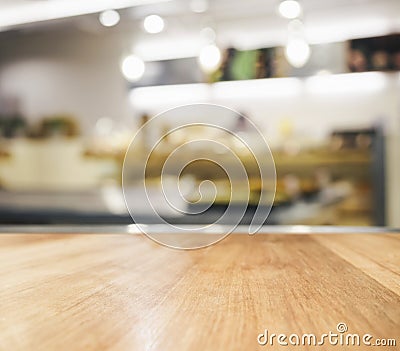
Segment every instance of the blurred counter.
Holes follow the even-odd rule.
[[[115,223],[126,224],[130,222],[121,188],[122,170],[125,148],[90,142],[80,138],[53,138],[34,140],[21,138],[4,142],[0,159],[0,223],[16,224],[21,223],[44,224]],[[274,150],[273,154],[277,173],[276,188],[272,212],[267,224],[366,225],[381,224],[374,219],[373,210],[384,208],[373,197],[373,190],[379,182],[373,178],[373,160],[377,159],[369,149],[350,149],[336,150],[323,145],[319,148],[304,150]],[[175,223],[211,223],[221,214],[229,203],[237,204],[248,203],[249,207],[242,224],[247,224],[262,194],[274,192],[274,179],[261,180],[257,164],[253,155],[245,150],[236,150],[249,179],[226,179],[226,174],[217,167],[211,167],[202,161],[194,162],[187,167],[181,181],[188,186],[187,201],[195,203],[200,182],[211,179],[217,192],[203,192],[199,205],[210,202],[214,204],[207,213],[196,218],[188,216],[171,216],[171,210],[160,211],[162,216]],[[134,211],[141,211],[141,202],[135,190],[136,183],[140,178],[140,150],[128,160],[129,170],[124,176],[125,195],[137,199]],[[169,147],[163,147],[159,153],[154,152],[146,164],[146,186],[156,188],[160,186],[161,168],[169,154]],[[155,223],[147,213],[143,213],[143,222]],[[224,154],[216,154],[226,164],[232,161]],[[267,209],[272,202],[260,203]],[[196,150],[201,154],[210,150]],[[378,165],[374,169],[384,169]],[[272,196],[266,196],[269,202]]]
[[[78,138],[29,139],[25,138],[4,141],[0,153],[0,187],[12,190],[64,190],[82,190],[95,188],[103,181],[116,178],[119,173],[119,164],[113,159],[108,157],[97,158],[85,157],[86,144],[85,140]]]

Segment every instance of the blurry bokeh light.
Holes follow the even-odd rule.
[[[279,12],[281,16],[285,18],[292,19],[299,17],[302,11],[302,10],[301,6],[299,2],[295,0],[283,0],[279,5]]]
[[[122,72],[126,79],[132,82],[137,81],[143,76],[145,69],[145,65],[142,59],[137,56],[133,55],[130,55],[123,60],[122,65]]]
[[[201,51],[199,57],[199,62],[201,67],[204,72],[211,72],[217,69],[221,61],[221,53],[219,49],[216,45],[212,44],[205,46]]]
[[[301,67],[305,65],[309,59],[311,52],[311,50],[308,44],[304,39],[299,38],[295,38],[289,40],[287,45],[285,49],[285,55],[288,61],[292,66],[297,67]]]
[[[191,0],[190,3],[190,7],[193,12],[198,13],[202,13],[207,11],[209,6],[208,1],[206,0]]]
[[[110,27],[114,26],[118,24],[120,20],[120,16],[118,12],[114,10],[107,10],[102,12],[101,12],[99,16],[99,20],[102,25],[106,27]]]
[[[159,33],[163,31],[165,25],[164,21],[160,16],[156,15],[148,15],[144,20],[143,25],[146,32],[153,34]]]

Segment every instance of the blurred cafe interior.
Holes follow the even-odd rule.
[[[0,224],[129,224],[133,222],[127,210],[121,186],[122,166],[128,145],[139,128],[159,113],[178,106],[196,103],[209,103],[228,107],[245,117],[237,119],[226,117],[226,125],[246,133],[246,119],[255,124],[268,142],[276,166],[276,193],[267,225],[400,226],[400,2],[396,0],[128,0],[0,0]],[[248,200],[239,183],[233,200],[229,195],[227,180],[203,165],[193,166],[184,174],[188,198],[195,198],[199,184],[206,179],[216,183],[217,193],[211,206],[199,216],[162,212],[164,219],[172,223],[213,222],[231,200],[240,204]],[[242,224],[248,223],[262,191],[256,179],[250,179],[251,194]],[[166,149],[180,146],[190,135],[182,135],[164,140]],[[158,172],[149,172],[146,177],[157,186]],[[140,221],[152,223],[157,220],[143,212]],[[166,126],[157,124],[152,132],[160,135]],[[173,126],[182,115],[167,120]],[[164,155],[160,152],[156,162],[162,163]],[[136,200],[140,212],[141,198]],[[135,196],[133,180],[131,196]]]

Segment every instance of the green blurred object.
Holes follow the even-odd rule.
[[[7,138],[11,138],[19,136],[25,136],[27,131],[27,123],[23,116],[19,114],[13,114],[15,115],[7,116],[0,116],[0,135],[5,137]]]
[[[274,62],[275,54],[275,48],[263,48],[255,50],[248,50],[240,51],[233,48],[229,48],[225,50],[221,65],[218,71],[214,73],[210,80],[211,82],[218,81],[247,80],[273,77],[275,71]]]
[[[252,79],[256,78],[256,65],[258,57],[258,50],[248,50],[246,51],[236,51],[230,70],[231,76],[233,80],[241,80]]]
[[[40,137],[50,137],[59,136],[74,137],[80,134],[78,123],[77,124],[76,119],[69,115],[60,114],[45,118],[42,120],[39,126],[38,135]]]

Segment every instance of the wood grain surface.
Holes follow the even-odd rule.
[[[190,251],[180,251],[163,247],[141,235],[91,234],[82,235],[48,234],[2,234],[0,238],[0,350],[160,350],[164,351],[195,350],[302,350],[306,349],[331,350],[400,350],[400,234],[324,234],[316,235],[260,234],[253,236],[234,234],[212,247]],[[374,340],[378,338],[396,339],[397,346],[333,346],[326,342],[325,346],[259,345],[256,338],[267,329],[269,333],[303,334],[312,333],[319,336],[330,331],[335,333],[338,322],[347,323],[348,333],[371,334]]]

